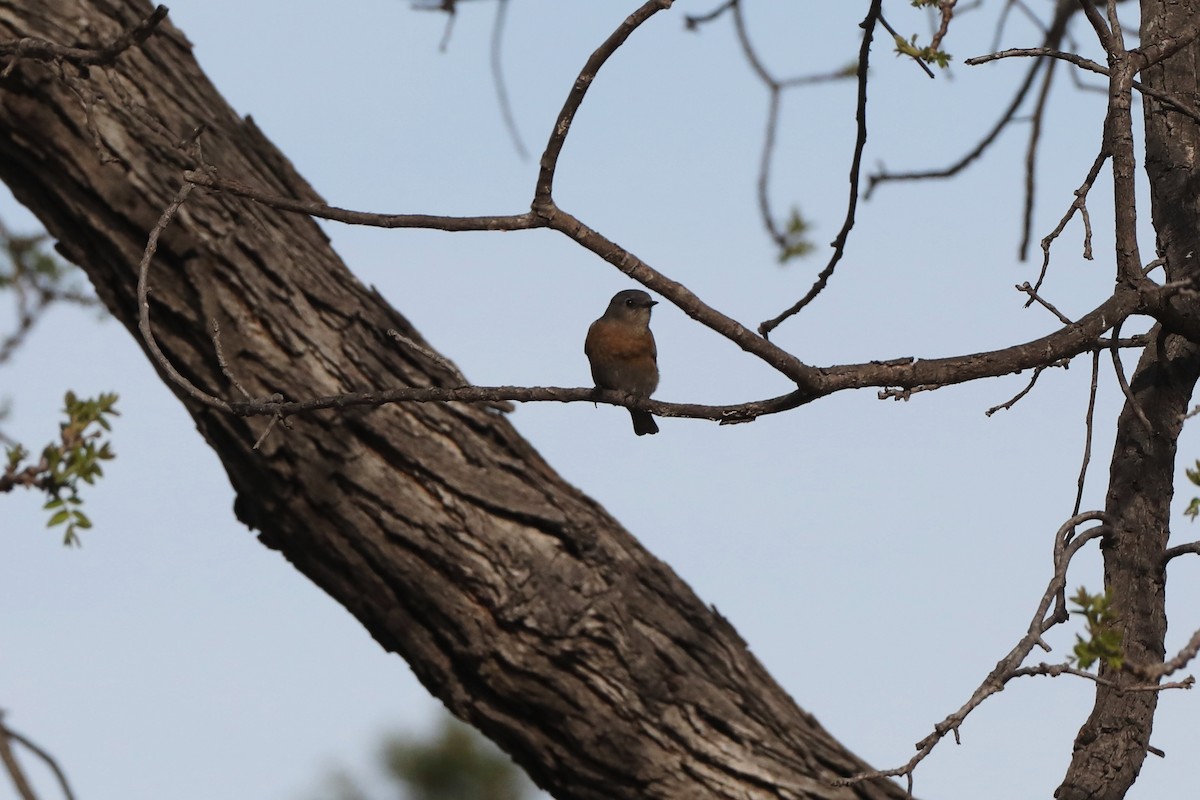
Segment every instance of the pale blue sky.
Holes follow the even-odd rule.
[[[664,419],[658,437],[633,437],[624,410],[582,404],[521,405],[512,420],[557,470],[600,502],[734,624],[774,676],[844,744],[881,769],[902,764],[935,723],[959,706],[1024,631],[1048,580],[1053,533],[1070,514],[1083,444],[1088,358],[1048,373],[1016,408],[987,419],[982,412],[1016,394],[1028,376],[1012,376],[881,403],[873,391],[846,393],[747,426]],[[53,434],[63,391],[121,393],[115,461],[86,501],[95,525],[79,551],[62,550],[35,497],[5,496],[0,563],[0,702],[10,724],[56,753],[84,799],[310,798],[333,764],[364,770],[383,731],[430,726],[437,708],[398,657],[386,655],[351,617],[233,519],[231,490],[219,464],[123,328],[82,311],[55,311],[0,376],[0,393],[16,401],[6,432],[37,447]],[[756,218],[754,183],[766,103],[723,20],[696,34],[683,31],[683,16],[717,4],[682,0],[638,31],[601,73],[577,118],[557,171],[559,204],[751,328],[806,292],[842,220],[853,139],[854,83],[799,90],[786,99],[772,194],[782,214],[794,202],[814,222],[818,256],[780,268]],[[528,207],[537,167],[516,158],[500,121],[488,66],[492,4],[464,3],[447,54],[437,52],[445,18],[396,0],[350,3],[176,0],[170,18],[193,40],[200,63],[234,108],[254,119],[330,203],[362,210],[451,214],[519,213]],[[1037,264],[1016,261],[1026,128],[1017,125],[978,165],[953,182],[886,186],[859,209],[859,225],[828,292],[772,337],[811,364],[973,352],[1046,334],[1055,322],[1011,288],[1036,276]],[[326,224],[337,251],[478,384],[590,385],[582,344],[587,325],[629,280],[564,237],[547,231],[496,234],[366,230]],[[1028,63],[964,67],[961,59],[988,51],[996,8],[962,16],[947,43],[957,66],[932,82],[879,39],[873,58],[867,168],[939,166],[967,150],[996,117]],[[1048,796],[1061,778],[1093,692],[1081,679],[1018,680],[966,721],[960,747],[946,741],[916,773],[921,798]],[[513,0],[504,57],[514,113],[528,146],[537,154],[583,60],[638,3]],[[787,392],[787,381],[664,302],[654,310],[664,401],[739,402]],[[779,76],[827,71],[853,60],[867,3],[747,3],[751,32]],[[1096,154],[1104,98],[1059,81],[1045,132],[1035,231],[1039,238],[1056,224]],[[1097,260],[1082,260],[1078,222],[1059,240],[1045,294],[1070,316],[1090,309],[1112,286],[1107,178],[1091,194]],[[1131,798],[1178,797],[1195,786],[1195,694],[1165,695],[1152,740],[1169,757],[1148,759]],[[1104,368],[1086,509],[1101,505],[1120,390]],[[1200,624],[1196,559],[1170,567],[1171,652]],[[928,34],[928,23],[907,1],[884,4],[900,32]],[[1068,583],[1100,587],[1099,560],[1091,552],[1074,566]],[[1001,44],[1038,45],[1033,28],[1014,17]],[[1075,624],[1051,635],[1053,662],[1070,652]],[[1200,441],[1190,429],[1181,442],[1184,459],[1200,456]],[[6,202],[0,215],[13,228],[28,220]],[[1177,513],[1178,542],[1200,534]],[[1142,234],[1143,261],[1153,258],[1149,231]],[[1076,31],[1094,57],[1088,30]],[[0,331],[13,312],[0,306]]]

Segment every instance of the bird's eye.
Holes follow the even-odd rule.
[[[625,302],[627,306],[633,306],[634,302],[632,298],[627,298]]]

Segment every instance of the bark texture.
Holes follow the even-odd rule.
[[[203,436],[219,455],[237,492],[236,515],[364,624],[383,647],[404,657],[429,691],[508,750],[539,784],[560,798],[900,798],[904,792],[886,780],[833,789],[830,781],[869,768],[834,740],[769,677],[732,628],[592,501],[558,477],[499,414],[480,405],[426,404],[327,412],[293,420],[293,429],[273,432],[261,453],[250,449],[266,422],[222,415],[181,396]],[[110,67],[79,68],[22,58],[0,83],[0,176],[58,239],[62,253],[87,271],[105,305],[133,333],[136,329],[136,268],[149,232],[196,161],[184,138],[203,123],[203,157],[223,174],[281,195],[317,200],[316,194],[252,123],[235,115],[199,70],[185,37],[167,21],[143,47],[126,52]],[[198,189],[162,237],[152,274],[151,317],[161,348],[184,377],[211,393],[237,399],[217,365],[208,320],[219,321],[226,359],[251,394],[297,397],[397,386],[455,385],[459,380],[443,366],[384,335],[389,327],[422,341],[403,317],[351,275],[311,220]],[[31,36],[81,48],[102,45],[152,11],[142,0],[0,0],[0,40]]]
[[[1126,658],[1135,663],[1162,662],[1166,630],[1164,553],[1168,539],[1178,437],[1200,370],[1200,346],[1159,327],[1155,343],[1144,350],[1130,383],[1133,396],[1150,423],[1149,430],[1128,401],[1119,418],[1106,504],[1110,528],[1103,545],[1106,587],[1112,591],[1120,619]],[[1150,180],[1153,218],[1159,254],[1166,257],[1167,281],[1200,278],[1196,257],[1200,250],[1200,166],[1197,162],[1200,132],[1195,121],[1143,95],[1146,136],[1146,169]],[[1147,752],[1158,695],[1152,692],[1123,692],[1100,685],[1092,713],[1077,736],[1072,761],[1064,781],[1055,794],[1060,800],[1123,799],[1137,777]],[[1194,105],[1200,98],[1200,49],[1195,42],[1142,74],[1144,84]],[[1156,42],[1186,27],[1200,11],[1200,3],[1142,0],[1142,44]],[[1179,317],[1196,317],[1196,300],[1181,296],[1172,302]],[[1106,669],[1103,674],[1119,686],[1138,682],[1136,676]]]

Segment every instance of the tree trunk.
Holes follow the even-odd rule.
[[[773,682],[733,629],[599,507],[556,475],[498,413],[478,404],[405,405],[326,412],[298,418],[252,450],[266,420],[231,417],[192,401],[173,387],[230,474],[239,518],[363,623],[382,646],[403,656],[429,691],[508,750],[536,781],[559,798],[900,798],[904,791],[887,780],[834,790],[831,780],[867,769]],[[143,46],[122,54],[113,66],[83,70],[23,58],[0,83],[0,176],[54,235],[64,256],[83,267],[109,311],[137,335],[136,268],[150,231],[182,182],[182,171],[199,166],[195,149],[182,141],[202,122],[203,159],[219,172],[281,195],[317,200],[315,193],[251,122],[237,117],[199,70],[184,36],[167,21]],[[352,277],[312,220],[197,189],[161,239],[151,278],[151,318],[161,348],[178,371],[208,393],[236,397],[215,358],[209,320],[220,322],[224,354],[236,378],[253,394],[294,398],[397,386],[456,385],[460,380],[445,366],[385,335],[390,327],[421,341],[404,318]],[[108,42],[152,10],[143,0],[0,0],[0,38],[37,37],[65,45],[92,47]]]
[[[1110,530],[1103,542],[1106,587],[1113,593],[1127,660],[1136,663],[1162,662],[1166,630],[1164,553],[1168,539],[1177,441],[1200,370],[1200,346],[1158,328],[1156,343],[1146,348],[1130,381],[1132,395],[1152,426],[1149,431],[1128,401],[1119,418],[1106,504]],[[1200,197],[1196,180],[1200,130],[1195,121],[1143,95],[1146,131],[1146,167],[1151,187],[1152,212],[1159,254],[1165,257],[1168,282],[1197,278],[1196,253],[1200,253]],[[1099,686],[1093,711],[1080,731],[1066,778],[1055,794],[1060,800],[1115,799],[1123,797],[1136,779],[1147,752],[1158,695],[1154,692],[1121,692],[1119,688]],[[1194,43],[1142,74],[1144,84],[1194,105],[1200,98],[1200,45]],[[1154,42],[1184,28],[1200,11],[1200,3],[1142,0],[1142,43]],[[1119,687],[1140,681],[1135,675],[1105,668],[1101,674]],[[1178,297],[1174,302],[1177,312],[1194,316],[1197,312],[1196,301]]]

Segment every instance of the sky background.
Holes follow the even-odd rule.
[[[1071,513],[1083,447],[1090,359],[1044,374],[1034,391],[1009,411],[983,415],[1023,388],[1026,374],[880,402],[874,390],[842,394],[743,426],[665,419],[658,437],[634,437],[625,410],[581,404],[523,404],[510,418],[555,468],[597,500],[733,623],[777,680],[841,742],[880,769],[902,765],[934,724],[959,707],[1026,629],[1050,575],[1053,533]],[[64,550],[34,495],[0,497],[0,703],[8,724],[53,752],[82,800],[129,798],[306,800],[319,797],[333,768],[367,773],[384,732],[433,730],[440,711],[400,658],[385,654],[355,620],[233,519],[231,488],[217,460],[125,330],[89,309],[51,312],[0,375],[0,394],[13,402],[2,430],[36,450],[54,436],[64,391],[120,393],[114,461],[85,501],[94,525],[79,550]],[[519,159],[502,124],[488,63],[494,4],[463,3],[446,53],[438,52],[446,17],[392,0],[347,3],[175,0],[169,18],[190,37],[201,65],[237,111],[250,115],[330,203],[359,210],[463,215],[520,213],[529,207],[540,150],[580,66],[638,3],[514,0],[509,10],[503,62],[514,116],[534,159]],[[854,82],[797,89],[785,99],[770,191],[781,217],[793,203],[814,223],[815,256],[780,267],[758,220],[754,185],[768,98],[739,51],[729,18],[687,33],[683,15],[708,12],[717,2],[681,0],[637,31],[601,72],[578,115],[557,169],[557,203],[750,328],[806,293],[843,219],[854,132]],[[812,365],[969,353],[1029,340],[1057,328],[1047,311],[1025,307],[1013,285],[1035,280],[1040,260],[1017,260],[1026,125],[1015,125],[978,164],[951,182],[883,185],[863,204],[844,260],[823,296],[771,338]],[[476,384],[590,386],[582,337],[614,292],[634,285],[609,265],[550,230],[500,234],[373,230],[325,224],[336,249],[363,281],[374,285]],[[945,44],[955,61],[931,81],[880,33],[873,53],[866,169],[939,167],[966,152],[998,116],[1030,63],[1012,60],[970,69],[961,60],[991,50],[1000,2],[957,18]],[[1072,677],[1019,679],[966,720],[960,747],[946,740],[915,773],[920,798],[1049,796],[1063,776],[1076,732],[1092,706],[1093,685]],[[664,302],[654,310],[663,400],[731,404],[786,393],[787,380]],[[767,65],[780,77],[827,72],[856,58],[866,2],[745,3],[749,31]],[[1034,230],[1038,239],[1058,223],[1097,152],[1105,96],[1077,88],[1061,65],[1043,135]],[[1096,261],[1084,261],[1078,220],[1059,239],[1043,294],[1073,318],[1108,296],[1113,274],[1109,173],[1090,194]],[[1197,784],[1195,693],[1164,694],[1151,742],[1168,757],[1149,757],[1129,798],[1182,796]],[[1104,358],[1085,510],[1102,506],[1120,391]],[[1170,566],[1168,651],[1173,654],[1200,624],[1200,567],[1193,558]],[[901,34],[930,34],[928,16],[893,0],[884,9]],[[1015,14],[997,41],[1002,47],[1040,45],[1038,31]],[[1101,587],[1099,559],[1090,550],[1073,565],[1068,586]],[[1079,628],[1073,621],[1047,637],[1055,650],[1031,660],[1063,661]],[[1200,535],[1181,513],[1192,493],[1179,484],[1174,543]],[[0,217],[13,230],[36,230],[29,215],[5,199]],[[1082,18],[1073,27],[1083,53],[1103,61]],[[1142,261],[1154,258],[1148,204],[1142,204]],[[1200,456],[1194,421],[1181,440],[1181,462]],[[16,318],[4,301],[0,332]],[[32,764],[46,797],[57,795]]]

